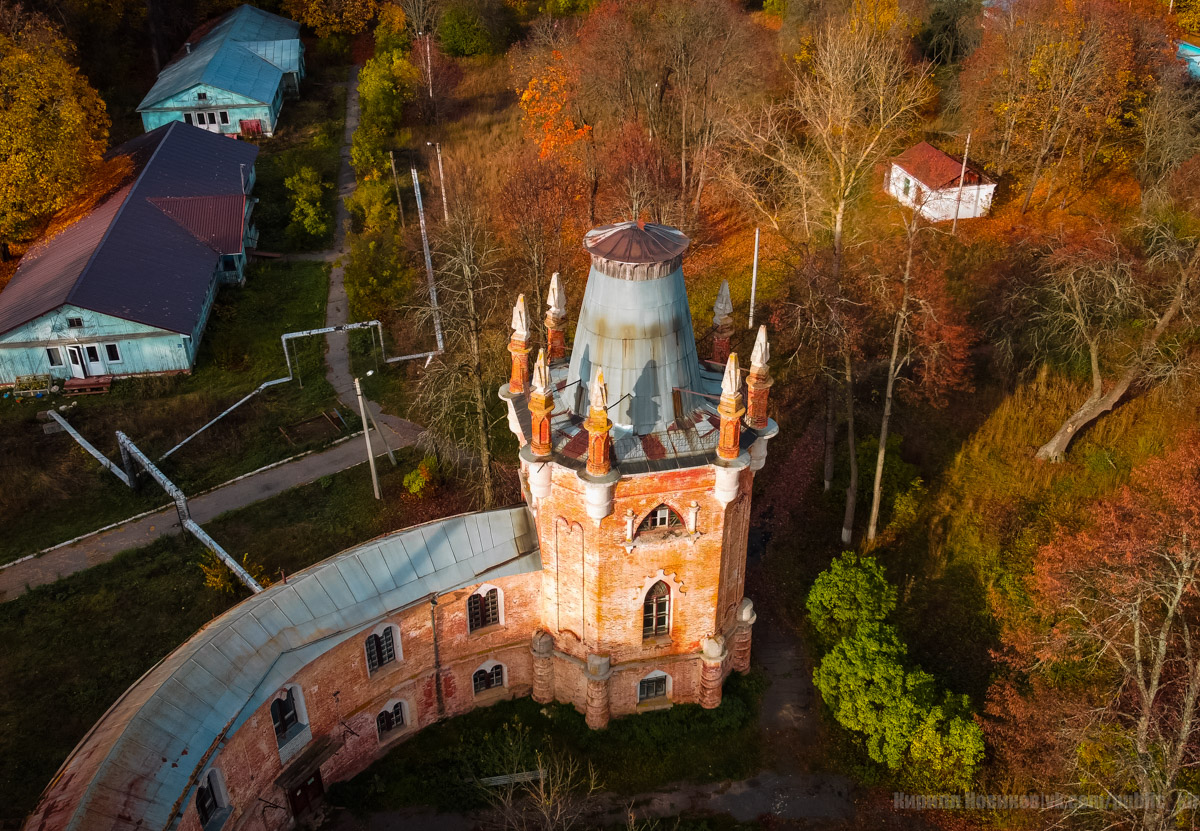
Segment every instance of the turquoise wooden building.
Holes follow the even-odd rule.
[[[147,132],[172,121],[181,121],[218,134],[273,135],[284,98],[298,95],[300,82],[305,73],[304,54],[297,23],[244,4],[192,33],[180,54],[164,68],[138,108]]]
[[[137,137],[112,152],[131,161],[131,173],[84,216],[42,240],[29,250],[0,296],[0,385],[13,384],[18,376],[44,374],[63,380],[190,371],[219,286],[243,283],[247,247],[253,247],[256,232],[250,222],[253,205],[254,163],[258,150],[252,143],[232,141],[178,121]]]

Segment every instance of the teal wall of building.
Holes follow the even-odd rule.
[[[144,128],[149,131],[173,121],[186,121],[185,114],[191,114],[194,124],[203,113],[205,122],[204,127],[210,131],[236,135],[242,132],[242,120],[259,120],[263,134],[273,134],[284,99],[282,84],[271,102],[261,102],[204,84],[200,84],[184,92],[166,99],[141,112]],[[209,125],[207,116],[212,113],[216,122]],[[226,113],[227,123],[223,123],[221,113]]]

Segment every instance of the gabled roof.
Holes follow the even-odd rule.
[[[950,155],[923,141],[891,159],[893,163],[901,167],[917,180],[931,189],[936,190],[957,185],[962,171],[962,158]],[[992,184],[992,181],[976,168],[968,163],[964,185],[969,186],[984,184]]]
[[[337,555],[251,597],[214,620],[147,673],[116,702],[72,752],[26,822],[25,829],[54,828],[66,831],[143,831],[170,828],[216,742],[236,732],[257,709],[304,666],[387,615],[430,601],[428,597],[497,578],[539,571],[542,567],[535,526],[525,505],[439,520],[393,533]]]
[[[100,202],[89,214],[31,248],[0,295],[0,334],[67,304],[174,332],[190,334],[198,321],[220,255],[240,253],[244,228],[243,176],[256,158],[258,147],[174,121],[116,148],[109,157],[126,155],[132,163],[133,178]]]
[[[201,84],[228,91],[259,102],[270,103],[274,98],[283,74],[299,70],[301,50],[298,23],[247,5],[242,5],[217,20],[193,32],[184,52],[161,71],[156,82],[139,105],[138,111],[150,109],[160,102]]]

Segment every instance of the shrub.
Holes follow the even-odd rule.
[[[386,132],[391,132],[399,127],[403,113],[403,105],[414,98],[419,76],[418,71],[399,48],[367,60],[359,74],[359,89],[362,123],[372,125]]]
[[[419,498],[425,495],[430,487],[436,485],[438,478],[438,464],[436,458],[432,456],[425,456],[414,470],[405,475],[403,482],[406,489],[412,494]]]
[[[313,167],[305,166],[284,181],[292,207],[291,222],[286,230],[287,237],[294,243],[300,244],[325,237],[331,228],[332,218],[325,204],[325,194],[332,186],[328,183],[323,181],[319,173]]]
[[[495,43],[480,9],[474,6],[460,3],[447,8],[442,16],[438,32],[442,48],[449,55],[461,57],[491,54],[495,49]]]
[[[826,643],[833,643],[842,638],[850,636],[862,625],[882,622],[896,607],[897,591],[887,580],[880,565],[872,556],[859,556],[853,552],[845,552],[831,563],[830,567],[816,578],[806,600],[806,605],[813,627]]]

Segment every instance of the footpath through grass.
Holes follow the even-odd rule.
[[[670,709],[614,720],[605,731],[589,730],[583,716],[565,704],[540,705],[529,698],[501,702],[423,729],[352,780],[331,786],[328,797],[331,804],[348,808],[359,814],[425,805],[450,813],[483,807],[487,804],[474,779],[513,772],[512,747],[523,743],[525,750],[516,763],[524,771],[535,765],[535,751],[564,752],[594,765],[606,790],[633,796],[678,781],[703,782],[748,778],[762,767],[762,744],[757,722],[758,708],[765,681],[757,672],[743,677],[735,673],[727,680],[721,706],[711,711],[692,704],[679,704]],[[524,742],[513,741],[514,736],[526,734]]]
[[[49,406],[69,408],[63,414],[69,422],[111,459],[119,459],[115,431],[122,430],[154,459],[265,381],[288,374],[280,340],[282,333],[323,326],[329,266],[319,262],[253,264],[244,288],[224,288],[217,298],[192,375],[117,380],[108,394],[17,403],[11,398],[0,402],[0,513],[6,520],[0,542],[0,564],[18,558],[169,501],[152,483],[136,493],[127,489],[65,434],[45,435],[35,413]],[[322,338],[296,340],[293,361],[304,380],[269,388],[168,458],[162,469],[188,493],[195,493],[262,466],[329,442],[343,432],[319,416],[336,406],[336,396],[324,377]],[[320,420],[313,426],[280,432],[314,417]],[[342,413],[352,428],[356,424],[349,413]]]
[[[168,537],[0,605],[0,795],[0,821],[22,819],[73,747],[128,686],[215,616],[245,597],[206,589],[200,565],[206,553],[191,537]],[[374,501],[368,472],[363,465],[216,519],[205,527],[234,557],[246,554],[274,580],[282,568],[289,574],[371,538],[406,526],[468,509],[461,500],[446,491],[420,501],[408,495],[402,484],[403,475],[417,465],[417,455],[406,449],[398,452],[399,467],[394,469],[384,460],[380,468],[384,500]]]

